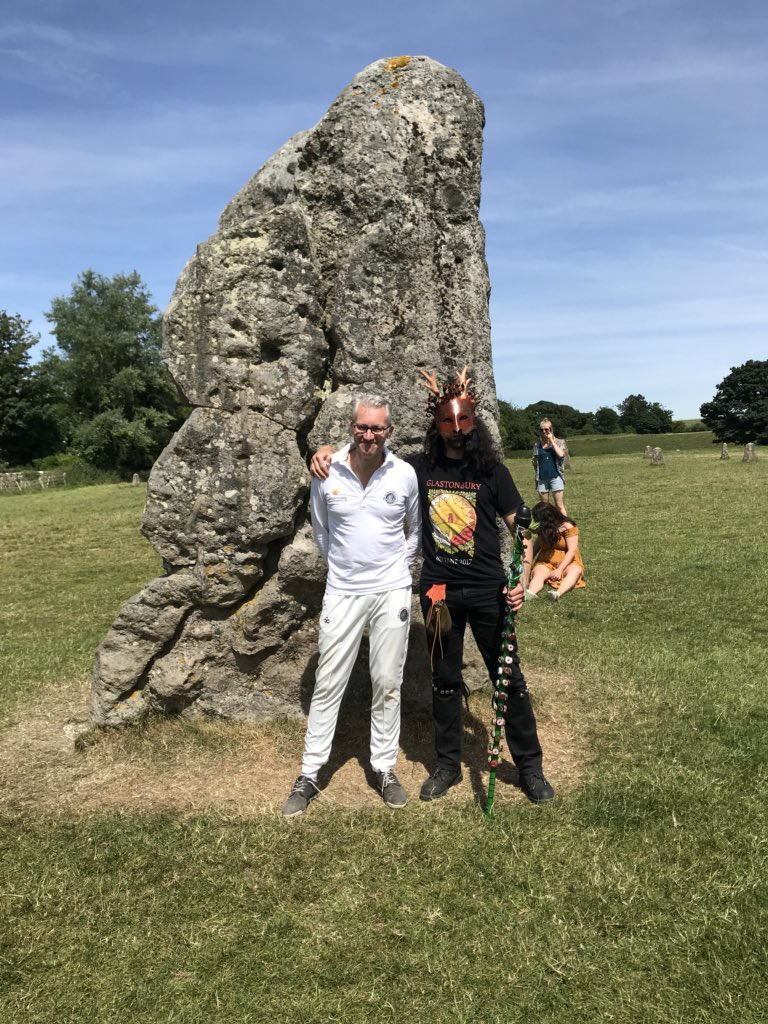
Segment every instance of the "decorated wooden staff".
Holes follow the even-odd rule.
[[[490,777],[485,812],[485,817],[491,817],[493,810],[496,770],[501,762],[502,743],[501,739],[507,707],[509,678],[514,655],[518,649],[515,628],[515,614],[511,607],[507,606],[499,658],[499,664],[493,699],[494,714],[491,745],[489,751]],[[523,556],[525,535],[532,522],[531,510],[525,505],[520,505],[516,513],[515,518],[514,544],[507,573],[507,592],[514,590],[523,575]]]

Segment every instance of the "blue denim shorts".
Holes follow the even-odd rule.
[[[563,491],[564,489],[564,479],[559,475],[549,480],[544,481],[536,479],[536,490],[540,493]]]

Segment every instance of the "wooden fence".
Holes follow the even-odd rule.
[[[46,489],[53,486],[66,486],[66,473],[62,471],[25,471],[21,472],[12,472],[0,473],[0,491],[7,491],[20,492],[33,489]]]

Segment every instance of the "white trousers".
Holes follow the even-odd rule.
[[[411,591],[410,587],[378,594],[364,595],[325,594],[320,619],[319,660],[307,727],[301,773],[314,778],[329,758],[340,706],[357,656],[365,628],[369,630],[370,659],[369,664],[372,686],[371,725],[371,766],[374,771],[386,771],[394,766],[398,752],[400,725],[400,695],[409,631]]]

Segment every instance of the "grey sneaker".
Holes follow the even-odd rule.
[[[319,793],[319,788],[314,781],[301,774],[295,782],[288,798],[283,805],[281,810],[282,816],[289,817],[302,814],[307,808],[309,804]]]
[[[558,601],[560,597],[559,591],[553,590],[549,590],[547,593],[547,598],[553,601]]]
[[[386,805],[391,808],[398,809],[406,805],[408,798],[406,791],[397,778],[393,770],[390,769],[382,772],[376,771],[377,787]]]

